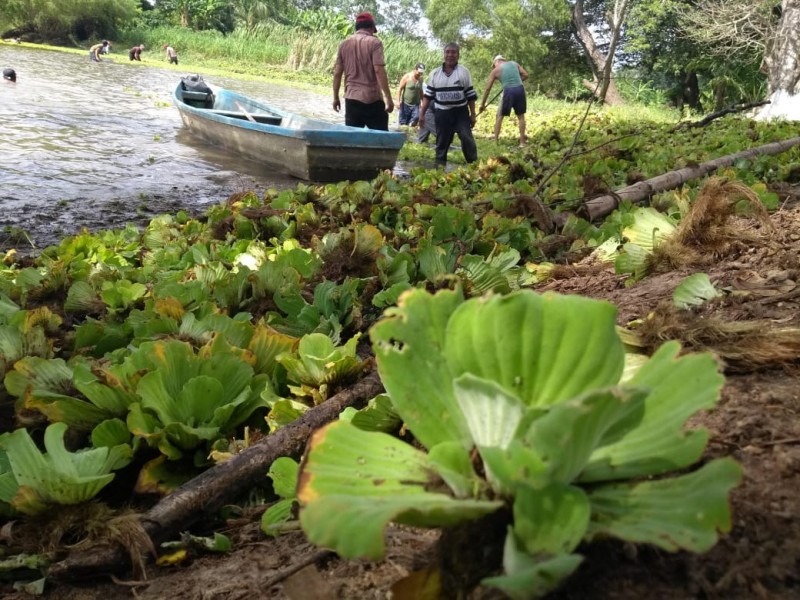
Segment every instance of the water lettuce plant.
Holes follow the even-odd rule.
[[[75,430],[88,431],[107,419],[125,418],[131,403],[136,400],[135,396],[121,385],[111,369],[98,368],[93,372],[91,363],[77,358],[69,363],[59,358],[46,359],[34,356],[28,356],[17,361],[13,369],[6,374],[4,382],[7,393],[18,398],[18,408],[40,413],[52,422],[63,422]]]
[[[48,308],[43,306],[32,310],[22,310],[12,301],[7,297],[0,294],[0,376],[4,375],[13,365],[16,361],[27,356],[50,358],[54,353],[54,341],[51,336],[58,330],[62,323],[62,319]]]
[[[714,285],[706,273],[699,272],[691,275],[683,279],[675,289],[673,293],[673,302],[676,307],[680,309],[686,309],[701,306],[712,299],[717,298],[723,295]]]
[[[131,404],[127,419],[128,426],[133,435],[141,437],[171,460],[194,455],[195,465],[205,464],[212,443],[249,418],[256,409],[267,406],[272,393],[267,374],[255,375],[252,364],[229,348],[221,337],[216,343],[210,343],[196,353],[189,344],[175,340],[143,343],[126,361],[125,368],[129,382],[135,382],[138,401]]]
[[[578,296],[540,295],[528,291],[465,300],[460,291],[442,291],[434,295],[416,289],[403,295],[399,306],[373,327],[371,335],[381,378],[398,414],[424,451],[384,433],[364,431],[342,420],[316,431],[299,475],[300,522],[309,539],[346,557],[380,557],[383,553],[383,530],[390,521],[417,526],[450,526],[504,509],[511,515],[503,558],[504,574],[483,581],[515,598],[541,597],[576,569],[583,558],[577,553],[579,545],[605,536],[654,545],[666,550],[707,551],[731,525],[727,495],[740,479],[740,467],[730,459],[713,460],[695,471],[675,476],[667,474],[690,467],[701,457],[709,436],[705,430],[683,430],[689,416],[716,403],[724,380],[710,354],[680,356],[678,343],[666,343],[623,384],[624,346],[616,331],[614,306]]]
[[[280,499],[267,509],[262,516],[261,523],[261,529],[268,535],[277,536],[285,525],[295,514],[297,501],[296,496],[298,465],[294,460],[288,457],[280,457],[272,463],[268,475],[272,481],[274,492]]]
[[[620,237],[611,237],[595,249],[595,255],[598,259],[608,262],[614,262],[616,273],[632,273],[636,279],[646,275],[648,268],[647,260],[659,244],[675,233],[677,227],[674,220],[651,207],[633,209],[631,216],[634,222],[622,230]]]
[[[286,370],[290,382],[289,389],[299,398],[309,397],[316,405],[327,399],[329,387],[355,378],[363,371],[364,362],[355,354],[360,335],[353,336],[345,345],[337,347],[329,336],[319,333],[312,333],[302,337],[295,352],[287,352],[278,356],[277,360]]]
[[[39,514],[57,505],[69,505],[82,503],[92,498],[115,477],[111,471],[124,467],[130,461],[131,447],[124,444],[112,447],[102,447],[71,452],[66,450],[63,439],[68,425],[56,422],[47,427],[44,436],[45,453],[41,453],[25,428],[0,436],[0,501],[7,503],[20,512],[29,515]]]

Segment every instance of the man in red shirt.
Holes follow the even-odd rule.
[[[333,79],[333,109],[338,113],[341,108],[339,95],[343,74],[345,81],[345,125],[381,130],[388,130],[389,114],[395,109],[385,68],[385,62],[382,42],[374,35],[377,31],[374,19],[371,13],[365,12],[357,15],[355,23],[355,33],[339,45]]]

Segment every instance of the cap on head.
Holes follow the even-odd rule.
[[[418,63],[415,65],[415,69],[422,73],[425,72],[425,64],[423,63]]]
[[[355,22],[356,30],[368,28],[376,29],[375,21],[373,15],[369,12],[362,12],[356,16]]]
[[[493,60],[493,63],[495,63],[498,61],[505,61],[506,59],[501,55],[496,55]]]
[[[11,68],[5,68],[2,73],[3,75],[3,79],[5,79],[11,81],[16,81],[16,72]]]

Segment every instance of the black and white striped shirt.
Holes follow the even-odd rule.
[[[474,89],[468,69],[458,64],[451,74],[447,75],[441,67],[434,69],[427,80],[424,87],[424,95],[433,100],[435,110],[446,110],[466,106],[469,101],[477,100],[477,93]]]

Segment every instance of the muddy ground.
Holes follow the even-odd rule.
[[[29,200],[0,216],[0,252],[13,248],[21,254],[34,255],[49,246],[56,245],[65,237],[79,234],[84,228],[93,232],[121,229],[131,224],[143,230],[156,215],[175,214],[182,209],[194,217],[203,213],[212,205],[225,200],[231,193],[231,188],[222,184],[206,186],[200,194],[195,186],[187,185],[173,187],[167,194],[138,194],[100,202],[87,198],[78,199],[67,204],[59,203],[43,203],[36,199]],[[251,190],[263,195],[264,189],[258,187],[251,179],[243,182],[242,187],[233,191]]]
[[[703,270],[726,296],[691,314],[691,325],[678,319],[677,336],[696,347],[724,347],[726,382],[718,408],[694,418],[691,425],[708,427],[712,435],[705,458],[732,456],[744,467],[744,482],[732,493],[733,529],[706,555],[671,554],[650,547],[614,542],[595,544],[579,549],[587,557],[579,571],[551,598],[557,600],[721,599],[730,600],[786,600],[800,598],[800,346],[800,279],[800,209],[785,207],[770,217],[774,231],[755,219],[737,219],[735,225],[751,237],[746,243],[734,241],[727,252],[700,267],[689,267],[650,277],[631,287],[611,270],[577,265],[561,271],[557,280],[547,282],[541,288],[605,299],[617,304],[621,325],[654,313],[669,314],[662,301],[669,300],[677,283],[688,274]],[[305,600],[335,598],[374,599],[390,597],[391,585],[410,572],[427,566],[436,558],[436,533],[393,527],[387,533],[387,557],[382,562],[346,561],[307,543],[298,531],[273,539],[264,537],[258,527],[261,506],[242,519],[228,523],[225,532],[233,539],[233,551],[221,556],[201,556],[175,567],[148,566],[146,582],[127,573],[115,581],[104,575],[85,583],[48,585],[45,598],[64,600],[109,600],[113,598],[211,600],[274,598]],[[726,345],[702,333],[702,324],[716,318],[741,324],[754,323],[757,337],[735,337]],[[771,355],[769,340],[782,340],[783,355]],[[497,598],[496,593],[478,589],[475,598]],[[31,596],[6,590],[5,597],[20,600]],[[754,351],[755,339],[763,343]]]

